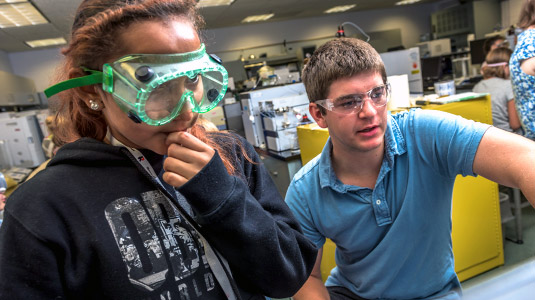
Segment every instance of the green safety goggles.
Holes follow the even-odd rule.
[[[44,92],[47,97],[68,89],[102,83],[103,90],[111,94],[118,105],[133,120],[138,123],[142,122],[156,126],[166,124],[178,116],[184,107],[198,113],[205,113],[214,108],[225,95],[228,84],[228,74],[218,57],[206,53],[204,43],[199,49],[192,52],[177,54],[134,54],[123,57],[112,63],[103,65],[103,71],[83,69],[92,74],[64,81],[48,88]]]

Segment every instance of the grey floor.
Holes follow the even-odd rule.
[[[522,245],[511,240],[516,240],[516,232],[514,226],[514,222],[509,222],[504,225],[505,233],[507,238],[504,244],[504,257],[505,261],[504,265],[493,269],[465,281],[461,283],[466,295],[473,291],[481,289],[481,287],[488,287],[503,284],[512,278],[513,282],[508,284],[512,285],[507,288],[508,291],[520,291],[522,290],[531,292],[528,294],[517,295],[513,298],[508,297],[515,300],[524,299],[535,299],[535,268],[535,209],[531,207],[525,207],[522,209],[523,239]],[[508,299],[503,295],[498,295],[502,292],[498,292],[491,297],[493,299]],[[521,286],[523,281],[529,277],[532,283],[527,286]],[[490,299],[488,295],[484,298]],[[473,299],[483,299],[477,297]]]

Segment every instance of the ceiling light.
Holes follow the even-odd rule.
[[[43,47],[57,45],[62,45],[67,43],[67,42],[64,38],[60,37],[61,38],[55,38],[36,40],[30,41],[26,41],[25,43],[32,48]]]
[[[268,20],[274,16],[273,12],[272,14],[256,15],[247,17],[240,22],[244,23],[255,22]]]
[[[13,3],[28,2],[28,0],[0,0],[0,4]]]
[[[343,12],[353,8],[357,5],[355,4],[351,5],[336,6],[331,8],[323,12],[326,13],[334,13]]]
[[[236,0],[199,0],[196,6],[197,7],[207,7],[220,6],[229,5],[235,1]]]
[[[0,5],[0,28],[16,27],[41,24],[49,23],[31,3],[25,2],[26,3],[8,4],[4,4]]]
[[[406,5],[411,4],[422,1],[420,0],[403,0],[398,2],[394,5]]]

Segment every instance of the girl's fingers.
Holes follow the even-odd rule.
[[[166,142],[167,145],[176,144],[181,145],[181,146],[198,152],[202,152],[207,150],[211,148],[203,142],[194,136],[189,133],[185,132],[176,132],[168,135]]]
[[[162,176],[162,177],[164,181],[172,186],[177,187],[177,188],[180,187],[186,183],[189,180],[175,173],[171,172],[164,172],[164,173]]]

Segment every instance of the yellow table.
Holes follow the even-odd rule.
[[[455,269],[461,281],[465,280],[498,266],[503,265],[504,261],[502,234],[498,188],[497,184],[482,177],[466,177],[458,176],[455,182],[453,193],[452,224],[452,239],[455,262]],[[462,116],[483,123],[492,124],[491,104],[489,95],[481,95],[471,100],[438,105],[427,105],[421,108],[439,110]],[[313,123],[297,127],[298,140],[300,145],[302,163],[305,164],[321,152],[328,137],[328,131]],[[329,239],[324,246],[324,252],[321,266],[323,280],[327,278],[335,264],[334,254],[335,246]]]

